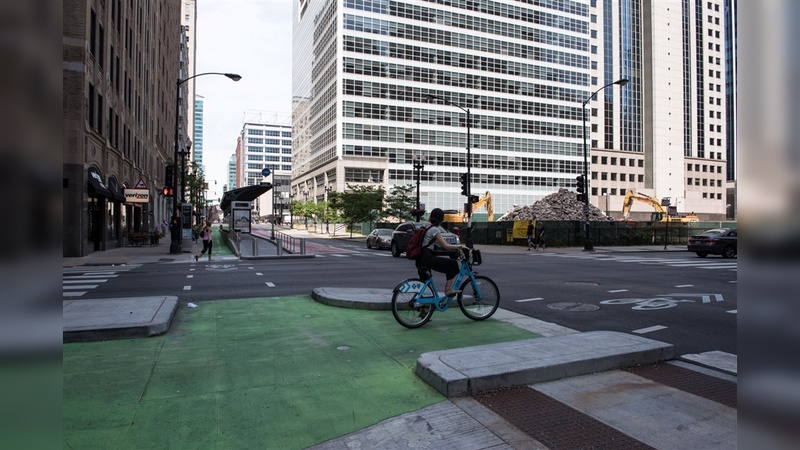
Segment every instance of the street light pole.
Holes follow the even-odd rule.
[[[590,183],[588,173],[588,147],[586,123],[586,107],[588,103],[597,93],[606,88],[613,85],[625,86],[630,81],[627,79],[619,79],[600,88],[593,92],[582,104],[583,120],[583,154],[584,160],[583,173],[585,188],[583,211],[584,225],[584,251],[594,251],[589,232],[589,197],[591,193],[590,188]]]
[[[194,75],[185,79],[178,78],[176,84],[175,134],[173,162],[174,160],[174,167],[173,180],[177,183],[178,177],[179,138],[181,102],[180,89],[182,84],[196,77],[207,75],[222,75],[234,81],[238,81],[242,78],[239,74],[227,73],[209,72]],[[178,199],[177,192],[173,192],[173,215],[171,225],[171,237],[170,254],[178,254],[182,253],[182,217],[178,210]],[[185,174],[185,169],[182,165],[181,170],[181,174]],[[183,191],[181,194],[183,201],[185,193]]]
[[[329,220],[327,212],[328,208],[329,201],[328,200],[328,195],[332,190],[333,188],[329,185],[324,188],[326,194],[325,197],[325,209],[324,216],[326,227],[326,234],[330,234],[329,227]]]
[[[469,109],[454,103],[442,97],[430,94],[423,95],[430,100],[435,99],[439,100],[446,104],[460,109],[466,113],[466,126],[467,130],[466,153],[467,159],[466,163],[467,169],[467,176],[466,191],[468,208],[466,208],[468,223],[467,228],[464,232],[466,245],[469,249],[473,247],[472,235],[471,234],[472,228],[471,215],[472,217],[471,188],[471,113]]]
[[[418,223],[420,221],[422,214],[420,202],[420,191],[421,173],[424,169],[424,165],[425,157],[422,155],[417,155],[414,159],[413,167],[415,171],[416,179],[416,198],[415,219]]]

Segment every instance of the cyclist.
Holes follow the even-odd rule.
[[[436,208],[431,211],[429,218],[431,225],[425,235],[422,243],[423,247],[420,257],[416,259],[416,265],[418,272],[422,273],[421,268],[425,267],[432,270],[446,274],[445,295],[450,296],[458,294],[460,291],[453,289],[453,283],[456,276],[460,271],[458,261],[447,257],[437,257],[431,248],[433,241],[446,250],[461,250],[461,245],[452,245],[446,242],[442,236],[442,230],[439,226],[444,218],[443,209]]]

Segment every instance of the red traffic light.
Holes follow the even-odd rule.
[[[163,195],[166,197],[170,197],[174,196],[174,188],[168,187],[164,187],[163,190]]]

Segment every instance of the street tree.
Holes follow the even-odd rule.
[[[414,218],[412,212],[416,207],[416,202],[415,189],[413,185],[401,185],[393,187],[386,199],[386,216],[395,218],[402,222],[410,220]]]
[[[345,222],[349,225],[350,231],[352,236],[353,227],[355,223],[368,222],[371,224],[383,215],[383,207],[385,192],[382,186],[377,188],[370,186],[352,185],[348,184],[346,192],[336,192],[329,195],[331,207],[338,211]]]

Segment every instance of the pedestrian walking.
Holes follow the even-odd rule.
[[[536,240],[535,238],[536,243],[535,250],[539,250],[543,251],[545,247],[545,233],[544,235],[545,230],[544,223],[538,221],[536,232]]]
[[[212,248],[211,227],[210,223],[203,221],[202,228],[200,234],[201,240],[202,238],[203,247],[202,251],[197,255],[195,255],[195,260],[198,261],[201,256],[208,250],[208,261],[211,261]]]
[[[168,225],[165,219],[162,219],[160,226],[161,228],[161,235],[163,238],[166,234],[166,231],[168,227]]]
[[[530,251],[534,244],[534,226],[532,220],[530,220],[529,219],[526,233],[527,241],[527,251]]]

